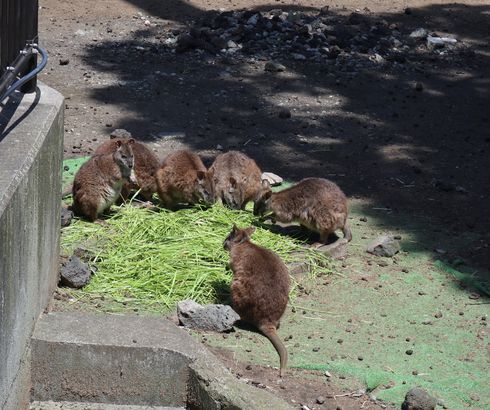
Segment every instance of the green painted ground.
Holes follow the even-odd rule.
[[[358,202],[353,204],[352,217],[354,240],[349,246],[349,257],[345,262],[336,264],[339,275],[314,279],[306,286],[305,293],[297,298],[278,331],[285,340],[290,356],[290,367],[327,370],[345,387],[354,386],[359,381],[378,398],[400,405],[407,391],[414,386],[423,387],[440,399],[451,409],[465,409],[469,407],[490,410],[490,348],[488,304],[489,284],[476,281],[472,275],[476,273],[456,259],[457,267],[441,261],[433,249],[437,246],[451,254],[450,237],[445,231],[433,232],[424,222],[387,215],[384,211],[374,211],[368,204]],[[276,353],[265,338],[247,331],[237,330],[243,335],[236,342],[230,343],[234,338],[223,339],[220,335],[206,334],[208,344],[232,349],[237,360],[265,365],[277,365]],[[384,258],[389,264],[384,267],[378,266],[379,259],[364,252],[367,242],[386,230],[401,235],[403,252],[393,258]],[[457,238],[459,246],[471,240],[471,236]],[[475,300],[468,298],[473,291],[480,292],[480,299]],[[465,283],[476,285],[476,289],[459,287]],[[368,222],[359,222],[360,216],[368,216]],[[339,375],[347,375],[347,379],[338,379]],[[395,231],[394,226],[406,227]]]
[[[489,277],[487,272],[477,272],[458,257],[456,246],[461,247],[475,239],[469,233],[457,237],[443,228],[431,226],[428,220],[393,215],[366,202],[353,201],[351,214],[354,239],[349,245],[349,256],[345,262],[335,264],[335,274],[299,279],[304,289],[293,302],[284,319],[279,333],[285,340],[290,356],[290,366],[296,368],[328,370],[339,383],[349,387],[362,382],[377,398],[400,405],[407,390],[415,386],[421,386],[443,401],[449,409],[490,409],[490,355],[489,306],[490,284],[476,278]],[[262,336],[246,330],[236,329],[241,338],[228,337],[224,340],[220,334],[206,334],[207,343],[232,350],[238,360],[265,365],[277,365],[277,356],[269,342]],[[384,231],[402,235],[402,252],[393,258],[377,258],[364,252],[367,243]],[[379,260],[387,261],[387,266],[379,266]],[[367,222],[360,222],[360,216],[368,218]],[[479,299],[472,299],[475,292],[480,295]],[[129,310],[133,307],[130,303],[125,305]]]

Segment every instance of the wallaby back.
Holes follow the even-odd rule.
[[[232,151],[218,155],[209,170],[213,173],[214,191],[216,201],[220,201],[233,209],[245,209],[247,203],[255,200],[257,195],[261,188],[261,177],[262,173],[255,161],[243,153],[238,151]]]
[[[213,187],[211,175],[206,168],[198,155],[186,150],[180,150],[172,153],[167,156],[156,173],[157,191],[163,206],[169,208],[173,208],[179,203],[185,203],[192,204],[202,202],[209,204],[214,202]]]
[[[262,188],[254,207],[254,213],[258,215],[273,214],[275,219],[281,222],[298,222],[311,230],[320,233],[320,242],[326,242],[329,235],[339,229],[343,231],[345,240],[350,241],[352,236],[348,223],[348,201],[341,189],[334,182],[321,178],[305,178],[295,185],[278,193],[273,193],[267,181],[263,181]]]

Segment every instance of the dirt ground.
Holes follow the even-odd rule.
[[[370,204],[378,224],[387,230],[398,230],[396,215],[410,215],[414,220],[412,241],[424,243],[431,252],[440,245],[433,240],[446,241],[447,249],[438,249],[448,258],[457,256],[473,269],[475,275],[488,279],[490,263],[490,218],[485,217],[489,204],[490,172],[490,142],[489,119],[490,95],[490,7],[486,1],[464,1],[457,3],[418,1],[275,1],[268,3],[250,0],[187,1],[113,0],[40,0],[40,42],[48,51],[51,63],[39,78],[66,96],[65,127],[65,159],[88,154],[116,128],[124,128],[151,147],[162,157],[172,150],[186,146],[199,152],[208,162],[222,150],[239,149],[256,159],[260,166],[291,180],[312,176],[328,177],[338,183],[349,197]],[[211,9],[230,10],[248,9],[265,12],[274,9],[315,13],[327,5],[332,19],[345,19],[356,9],[371,25],[384,19],[390,27],[403,33],[422,27],[432,32],[458,38],[458,48],[452,52],[408,52],[403,59],[376,65],[363,65],[360,55],[346,53],[343,59],[324,63],[295,59],[286,52],[274,58],[286,67],[282,72],[268,72],[263,68],[272,57],[260,51],[236,56],[195,52],[175,53],[168,45],[169,38],[190,28]],[[371,408],[380,405],[351,395],[338,404],[344,409]],[[279,395],[296,390],[287,397],[299,403],[304,392],[311,400],[314,390],[297,383],[295,388],[278,389]],[[332,395],[346,393],[337,385],[330,385]],[[291,118],[280,118],[278,112],[288,109]],[[327,396],[325,408],[337,408]],[[359,256],[361,262],[367,264],[369,257]],[[403,228],[411,230],[410,217]],[[420,220],[427,229],[420,229]]]

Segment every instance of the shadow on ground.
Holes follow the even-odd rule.
[[[472,274],[488,281],[490,218],[485,217],[489,202],[487,189],[490,185],[488,118],[490,61],[488,47],[490,6],[470,6],[451,4],[415,8],[411,14],[365,14],[367,28],[382,18],[408,32],[420,26],[443,33],[447,32],[462,40],[466,47],[455,55],[445,58],[430,52],[407,56],[407,62],[358,70],[354,66],[330,65],[294,61],[286,57],[278,59],[288,68],[284,74],[264,72],[265,57],[258,55],[234,59],[227,56],[192,52],[174,55],[163,42],[164,30],[159,26],[135,31],[132,39],[98,42],[86,48],[84,58],[95,70],[115,73],[121,81],[94,89],[92,97],[96,100],[119,105],[135,113],[129,118],[123,118],[114,126],[127,129],[140,139],[158,141],[178,132],[182,134],[181,142],[210,158],[215,155],[218,143],[225,149],[241,149],[257,160],[263,169],[274,171],[292,180],[310,176],[324,176],[337,182],[351,198],[368,198],[371,204],[362,210],[367,217],[385,221],[386,230],[411,229],[415,223],[417,241],[432,252],[439,246],[448,248],[447,254],[434,254],[434,258],[459,259],[472,268]],[[182,23],[183,30],[206,13],[182,1],[160,2],[128,0],[156,17]],[[290,119],[279,118],[278,111],[285,106],[293,113]],[[412,215],[402,227],[397,215]],[[260,6],[257,11],[276,9],[276,4]],[[443,242],[428,245],[435,236]],[[416,82],[422,84],[423,92],[415,88]],[[331,17],[342,16],[331,10]]]

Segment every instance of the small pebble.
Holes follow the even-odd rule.
[[[413,354],[413,350],[411,349],[407,349],[405,353],[408,355],[412,355]]]
[[[59,60],[59,64],[62,65],[68,65],[69,63],[69,59],[67,58],[62,58]]]
[[[322,396],[320,396],[316,398],[316,402],[319,404],[323,404],[325,402],[325,398]]]
[[[317,352],[321,349],[318,347],[316,347],[312,349],[313,352]]]
[[[436,318],[442,318],[443,315],[442,312],[438,312],[433,316]]]
[[[364,359],[363,356],[358,356],[358,360],[361,361],[365,360]]]

